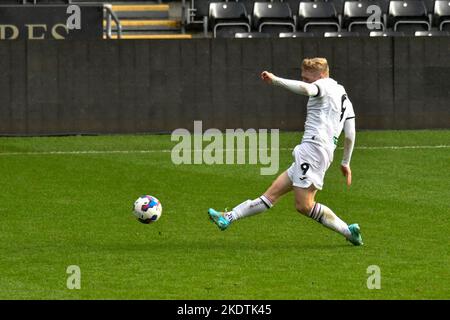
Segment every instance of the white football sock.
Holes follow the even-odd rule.
[[[338,217],[331,209],[324,205],[316,202],[314,206],[309,214],[310,217],[315,220],[327,227],[343,235],[347,238],[351,237],[351,233],[349,229],[347,224]]]
[[[266,197],[263,195],[257,199],[251,200],[247,200],[237,206],[230,212],[224,215],[230,222],[236,220],[251,216],[260,213],[269,209],[273,206],[272,202]]]

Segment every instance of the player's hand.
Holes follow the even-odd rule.
[[[263,71],[261,74],[261,79],[267,83],[268,84],[272,84],[272,80],[274,76],[273,74],[267,71]]]
[[[346,178],[346,182],[347,186],[350,186],[352,181],[352,175],[350,167],[345,165],[341,165],[341,171]]]

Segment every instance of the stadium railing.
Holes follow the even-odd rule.
[[[115,22],[117,31],[117,38],[120,39],[122,38],[122,33],[123,29],[120,21],[116,14],[112,9],[112,5],[106,3],[103,7],[105,12],[106,20],[106,35],[108,39],[112,39],[112,19]]]

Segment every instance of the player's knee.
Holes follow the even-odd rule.
[[[312,203],[296,203],[296,210],[300,213],[304,215],[309,215],[310,211],[311,212],[313,205]]]

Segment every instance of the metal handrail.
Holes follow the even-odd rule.
[[[118,39],[122,39],[122,26],[120,22],[120,21],[115,13],[112,9],[112,5],[110,4],[106,4],[105,3],[104,8],[107,13],[107,23],[106,27],[107,37],[112,40],[112,33],[111,18],[115,21],[117,29]]]

